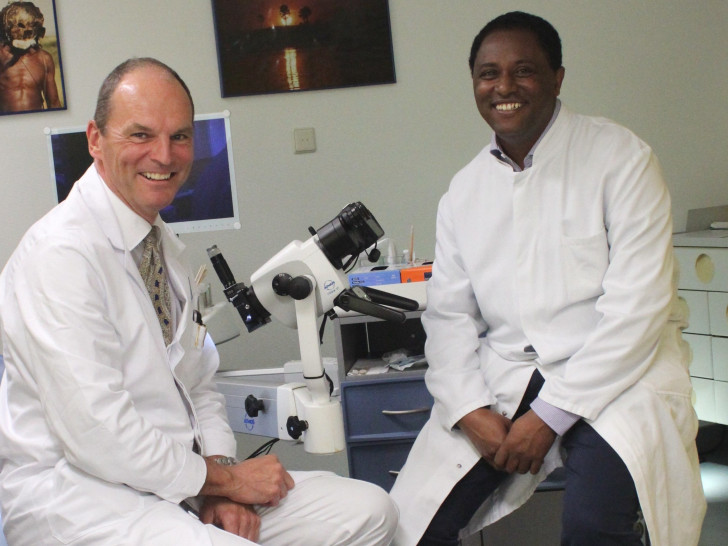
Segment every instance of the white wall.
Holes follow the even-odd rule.
[[[99,83],[114,66],[130,56],[155,56],[177,69],[193,91],[198,114],[230,110],[243,230],[182,236],[197,263],[207,263],[205,248],[215,242],[222,248],[236,276],[242,281],[291,239],[306,239],[308,226],[320,227],[350,201],[363,200],[391,236],[404,242],[414,224],[418,257],[432,257],[434,249],[434,220],[437,202],[453,174],[488,142],[489,130],[474,107],[466,62],[472,37],[490,18],[514,8],[534,12],[550,20],[562,35],[566,76],[561,97],[571,110],[608,116],[629,126],[658,151],[673,196],[676,232],[684,228],[687,209],[728,203],[728,155],[721,152],[728,140],[728,110],[725,105],[728,82],[728,3],[723,0],[641,2],[590,0],[515,1],[493,0],[390,0],[397,84],[221,99],[210,0],[130,0],[115,2],[57,0],[57,11],[68,107],[65,111],[0,117],[0,216],[4,220],[0,240],[0,264],[5,262],[25,230],[54,204],[44,127],[84,126],[91,116]],[[296,333],[276,324],[222,346],[226,367],[278,366],[297,355]],[[291,145],[294,127],[315,127],[319,151],[295,156]],[[326,354],[333,355],[332,334],[328,333]]]

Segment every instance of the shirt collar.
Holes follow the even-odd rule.
[[[119,224],[125,249],[130,252],[139,245],[149,232],[151,228],[150,224],[131,209],[110,189],[106,183],[102,180],[103,186],[108,196],[114,214]],[[156,225],[160,219],[159,214],[154,224]]]
[[[552,117],[546,127],[532,147],[524,159],[524,167],[522,170],[517,163],[507,156],[498,143],[495,132],[492,134],[490,146],[490,153],[498,159],[506,163],[512,167],[515,172],[519,172],[527,169],[531,167],[533,163],[533,157],[535,150],[541,141],[553,125],[559,113],[561,106],[561,101],[557,99]]]

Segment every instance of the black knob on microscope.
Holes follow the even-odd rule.
[[[304,276],[293,277],[286,273],[280,273],[272,279],[272,287],[274,292],[281,296],[289,296],[296,300],[302,300],[309,296],[313,290],[313,286],[310,280]]]
[[[253,417],[257,417],[260,411],[264,411],[264,401],[257,399],[254,395],[250,394],[245,400],[245,409],[248,416]]]
[[[296,416],[291,416],[287,419],[286,428],[288,433],[291,438],[297,439],[301,436],[304,431],[308,429],[308,424],[305,420],[301,420]]]

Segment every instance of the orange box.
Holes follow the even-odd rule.
[[[424,265],[400,269],[400,282],[405,283],[426,281],[432,276],[432,263]]]

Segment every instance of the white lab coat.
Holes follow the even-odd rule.
[[[478,460],[479,454],[454,424],[468,412],[485,405],[512,417],[535,366],[547,379],[540,395],[547,402],[583,417],[623,458],[635,482],[653,545],[687,546],[697,543],[705,507],[694,440],[697,428],[680,328],[685,325],[677,310],[671,242],[672,227],[669,196],[653,152],[630,132],[610,121],[576,115],[563,108],[536,149],[531,169],[517,173],[485,149],[454,178],[438,209],[436,254],[423,321],[427,334],[427,385],[436,400],[430,420],[422,430],[391,493],[400,508],[400,526],[395,543],[401,546],[415,544],[451,488]],[[462,535],[467,535],[508,514],[527,500],[539,481],[562,463],[558,439],[538,476],[512,475],[477,512]],[[538,356],[523,351],[532,344]]]
[[[0,504],[10,544],[43,544],[51,536],[64,543],[82,538],[87,531],[116,526],[123,530],[125,520],[138,519],[140,510],[156,499],[176,503],[199,492],[206,475],[204,459],[191,451],[195,434],[201,439],[203,454],[235,455],[235,441],[225,414],[224,397],[216,392],[213,376],[218,364],[218,355],[208,336],[202,349],[193,347],[192,307],[196,296],[184,255],[184,246],[165,225],[162,242],[167,270],[175,292],[181,299],[182,316],[171,344],[166,348],[147,292],[130,253],[124,249],[119,226],[97,172],[92,166],[74,187],[67,199],[31,228],[8,263],[0,279],[0,305],[6,373],[0,392]],[[190,418],[186,405],[193,408],[195,419]]]

